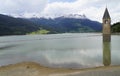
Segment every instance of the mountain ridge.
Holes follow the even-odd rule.
[[[0,14],[0,36],[3,35],[25,35],[25,34],[30,32],[33,31],[39,30],[38,27],[39,26],[35,26],[37,25],[33,23],[28,20],[20,18],[16,18],[9,16]]]
[[[31,21],[39,25],[43,25],[40,27],[44,27],[44,28],[48,27],[48,28],[56,31],[61,33],[72,32],[72,31],[75,32],[100,32],[102,29],[102,24],[96,21],[93,21],[87,18],[71,18],[60,16],[62,17],[57,17],[53,19],[51,18],[47,19],[49,18],[34,18],[28,19]]]
[[[65,33],[73,33],[88,32],[101,32],[102,28],[102,27],[101,23],[97,22],[98,21],[93,21],[89,19],[84,15],[84,16],[79,15],[79,16],[77,15],[72,15],[68,17],[69,16],[64,17],[60,16],[62,17],[57,17],[53,19],[51,18],[17,18],[10,16],[0,14],[0,36],[3,35],[25,35],[29,33],[37,31],[42,29],[43,30],[49,31],[49,34]],[[76,18],[74,18],[74,16],[78,17]]]

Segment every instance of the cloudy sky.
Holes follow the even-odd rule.
[[[120,1],[118,0],[0,0],[0,14],[5,14],[15,16],[30,17],[34,15],[39,16],[50,16],[52,17],[56,15],[60,15],[75,14],[82,14],[80,15],[84,14],[89,18],[93,20],[95,20],[100,22],[102,21],[101,19],[103,15],[104,11],[106,7],[106,4],[108,8],[112,19],[112,23],[119,21],[120,21]]]

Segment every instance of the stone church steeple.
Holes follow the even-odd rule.
[[[110,15],[107,8],[106,7],[103,17],[103,62],[104,66],[109,66],[111,63],[111,20]]]
[[[106,7],[103,17],[103,34],[107,35],[105,34],[111,34],[111,19],[107,8]]]
[[[111,18],[107,8],[106,7],[103,17],[103,41],[111,41],[111,36],[110,38],[111,32]]]
[[[110,45],[111,41],[111,20],[110,15],[107,8],[106,7],[103,17],[103,62],[104,66],[109,66],[111,63],[111,43]]]
[[[104,14],[103,19],[111,19],[107,8],[106,7]]]

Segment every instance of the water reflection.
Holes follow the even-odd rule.
[[[105,36],[104,34],[103,36],[103,62],[104,66],[109,66],[111,63],[111,41],[110,43],[111,39],[111,36],[109,35]]]
[[[109,34],[103,34],[103,42],[111,42],[111,35]]]

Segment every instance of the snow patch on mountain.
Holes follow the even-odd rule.
[[[31,14],[30,16],[18,15],[16,16],[14,15],[15,18],[41,18],[50,19],[61,18],[59,17],[64,18],[68,18],[81,19],[88,19],[85,14],[81,15],[82,14],[70,14],[58,15],[59,14],[49,15],[50,14],[43,15]]]
[[[69,18],[82,19],[87,19],[87,17],[83,14],[84,15],[76,14],[68,14],[64,15],[56,15],[52,16],[48,15],[39,17],[40,18],[48,18],[46,19],[50,18],[54,19],[55,18],[61,17],[65,18]],[[37,16],[37,18],[38,18],[38,17]]]

